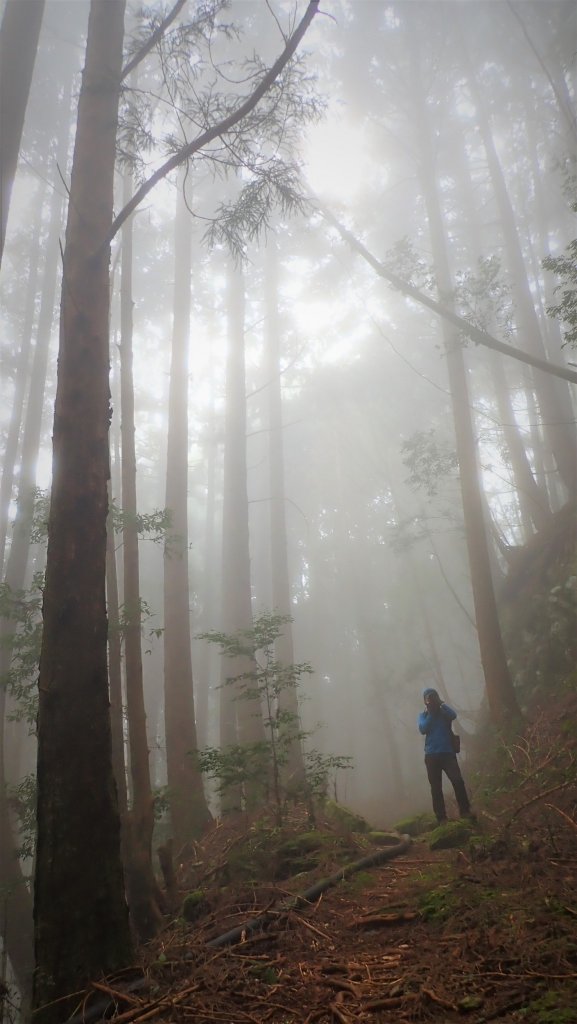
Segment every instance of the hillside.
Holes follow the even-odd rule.
[[[159,1022],[307,1024],[412,1021],[518,1024],[573,1024],[577,1019],[577,768],[577,697],[568,691],[554,708],[535,708],[522,736],[509,743],[498,744],[481,772],[470,778],[479,820],[475,827],[454,824],[412,837],[409,848],[376,866],[357,870],[310,902],[298,903],[292,898],[343,865],[399,843],[394,836],[351,830],[363,825],[334,813],[313,828],[296,808],[281,831],[265,815],[217,824],[196,847],[184,851],[172,883],[173,919],[130,972],[98,982],[76,1007],[76,1020],[101,1020],[104,1010],[117,1022]],[[219,945],[220,937],[237,928],[234,944]],[[418,832],[427,815],[400,826]],[[252,924],[264,914],[266,926]]]

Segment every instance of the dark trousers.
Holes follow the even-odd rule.
[[[457,759],[454,753],[425,754],[425,763],[432,796],[433,809],[436,817],[439,822],[446,820],[446,811],[442,788],[442,775],[444,771],[453,786],[461,817],[470,814],[470,805],[464,782]]]

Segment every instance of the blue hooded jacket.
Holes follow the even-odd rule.
[[[426,710],[420,713],[418,719],[419,732],[425,736],[425,754],[435,754],[448,753],[453,754],[454,750],[451,735],[451,724],[457,717],[456,712],[446,704],[441,703],[438,709],[433,711]],[[424,699],[430,694],[434,694],[438,692],[431,688],[425,688],[423,695]]]

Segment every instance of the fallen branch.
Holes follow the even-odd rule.
[[[544,792],[538,794],[518,807],[513,813],[506,825],[510,825],[513,820],[524,810],[555,792],[565,789],[570,785],[570,781],[565,781],[552,787]]]
[[[420,916],[418,912],[402,912],[400,913],[395,913],[369,916],[355,919],[350,923],[350,927],[370,927],[390,925],[414,920]]]
[[[561,809],[555,805],[548,803],[545,806],[550,809],[556,811],[561,817],[565,819],[570,826],[577,831],[577,822],[573,819]]]
[[[437,995],[433,990],[423,987],[421,990],[422,995],[429,999],[432,1002],[440,1006],[444,1009],[453,1011],[458,1013],[459,1009],[455,1003],[449,1001],[442,997]]]
[[[414,993],[409,993],[402,996],[397,996],[385,997],[370,1001],[364,1004],[364,1009],[370,1011],[385,1009],[396,1009],[409,1001],[413,1001],[417,998]]]
[[[327,878],[320,880],[303,893],[281,903],[276,910],[270,910],[246,921],[225,933],[208,941],[207,946],[211,948],[234,944],[253,931],[265,930],[271,922],[278,921],[279,914],[287,913],[306,904],[314,902],[324,891],[361,870],[378,865],[403,853],[410,847],[411,841],[409,836],[405,835],[393,846],[381,848],[373,853],[345,866]]]
[[[93,981],[91,984],[91,988],[100,992],[101,992],[110,997],[111,1000],[128,1003],[130,1005],[142,1008],[143,1003],[141,999],[134,997],[127,992],[112,988],[100,982]]]

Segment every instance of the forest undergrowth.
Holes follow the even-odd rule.
[[[105,1013],[118,1023],[161,1022],[307,1024],[414,1021],[519,1024],[574,1024],[577,1018],[577,695],[573,684],[557,701],[530,709],[524,731],[512,741],[497,741],[477,772],[466,766],[479,822],[473,825],[453,821],[444,829],[431,829],[424,814],[399,825],[417,833],[406,851],[374,867],[357,870],[312,901],[298,904],[290,897],[306,891],[312,883],[396,840],[394,836],[369,831],[359,820],[333,811],[312,824],[303,808],[291,808],[281,829],[265,811],[215,823],[201,840],[176,856],[174,876],[166,875],[172,912],[162,934],[141,950],[138,964],[120,976],[96,980],[77,1006],[76,1020],[101,1020]],[[237,941],[220,945],[219,938],[235,928]],[[264,915],[265,925],[253,928],[254,920]]]

